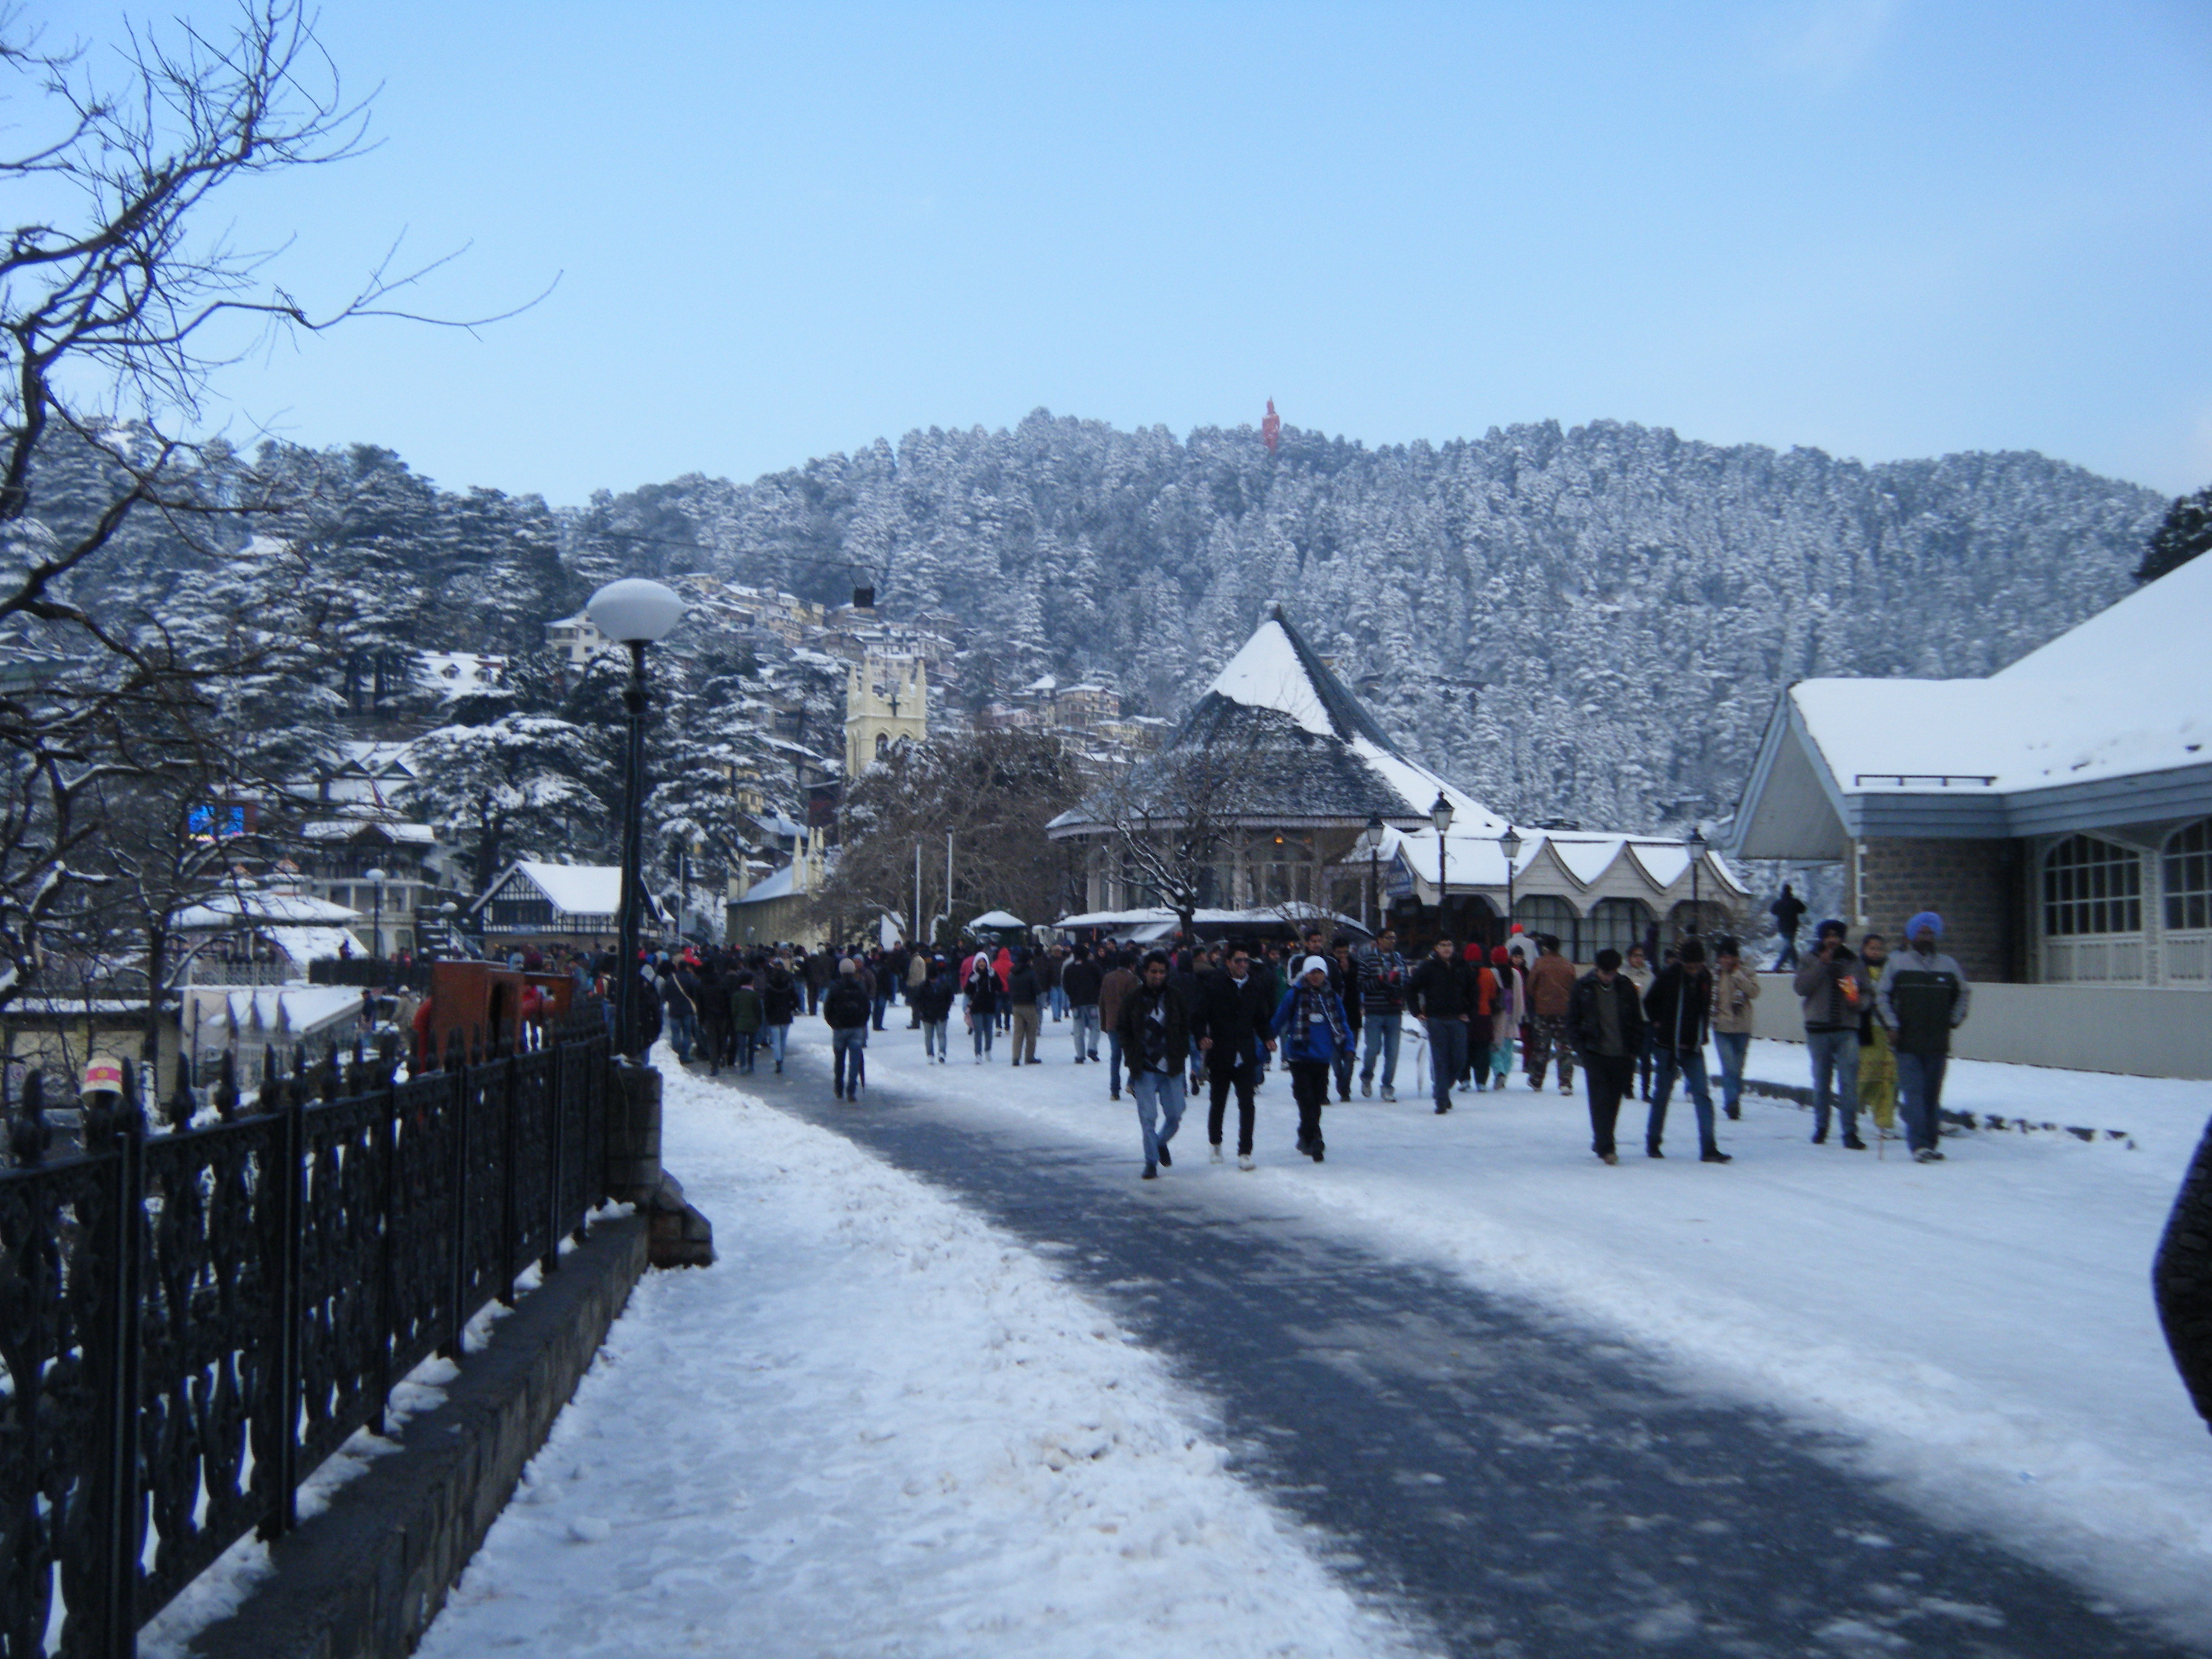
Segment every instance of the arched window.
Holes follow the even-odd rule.
[[[2165,927],[2173,931],[2212,930],[2212,817],[2178,830],[2166,842],[2163,856],[2163,888],[2165,902]]]
[[[2045,930],[2050,938],[2133,933],[2142,931],[2142,860],[2137,854],[2112,842],[2078,834],[2058,842],[2045,856],[2043,875]]]
[[[890,742],[887,733],[879,732],[875,738],[875,756],[878,760],[886,759],[890,752]]]
[[[1617,898],[1599,901],[1582,927],[1582,942],[1594,962],[1596,951],[1608,947],[1626,954],[1632,945],[1641,942],[1654,918],[1649,908],[1636,899]]]
[[[1559,939],[1561,952],[1572,961],[1583,961],[1581,946],[1582,920],[1571,904],[1563,898],[1549,896],[1528,896],[1516,899],[1513,919],[1522,925],[1524,932],[1532,935],[1552,934]]]

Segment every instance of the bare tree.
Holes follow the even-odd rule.
[[[0,690],[0,1006],[21,990],[35,959],[40,936],[94,872],[88,854],[105,830],[97,793],[135,764],[115,736],[127,721],[157,707],[185,718],[210,708],[205,684],[227,665],[177,647],[157,626],[91,614],[71,588],[135,514],[160,514],[189,548],[209,549],[214,523],[276,503],[211,497],[198,487],[202,447],[191,440],[216,372],[280,336],[317,333],[368,316],[477,325],[405,311],[398,299],[446,259],[402,270],[392,253],[355,291],[318,311],[285,289],[274,275],[280,250],[238,246],[217,215],[225,190],[251,178],[343,161],[365,149],[368,103],[348,96],[300,0],[246,0],[227,33],[180,22],[161,37],[131,27],[103,74],[81,49],[48,50],[16,11],[0,13],[0,75],[17,81],[14,130],[35,135],[0,161],[0,178],[37,214],[0,235],[0,624],[18,670]],[[96,481],[92,501],[64,522],[31,516],[42,475],[65,464]]]
[[[1217,890],[1221,855],[1238,842],[1261,805],[1260,769],[1254,750],[1241,744],[1194,744],[1168,749],[1118,773],[1085,803],[1084,816],[1104,827],[1103,846],[1129,885],[1151,891],[1159,904],[1176,912],[1185,934],[1191,933],[1197,909],[1230,903],[1232,895]]]

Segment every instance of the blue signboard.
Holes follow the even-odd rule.
[[[1394,854],[1386,872],[1383,890],[1386,898],[1395,901],[1412,896],[1415,887],[1414,874],[1400,852]]]

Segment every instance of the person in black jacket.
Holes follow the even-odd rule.
[[[1146,957],[1139,986],[1124,998],[1119,1010],[1115,1031],[1128,1072],[1129,1087],[1142,1130],[1145,1159],[1143,1179],[1155,1179],[1158,1168],[1173,1164],[1168,1146],[1178,1129],[1184,1110],[1183,1066],[1189,1042],[1189,1018],[1182,995],[1169,981],[1169,960],[1163,952],[1154,951]],[[1156,1127],[1156,1116],[1165,1127]]]
[[[1659,972],[1644,1001],[1657,1063],[1647,1126],[1647,1156],[1659,1158],[1669,1097],[1678,1071],[1695,1106],[1699,1132],[1701,1161],[1724,1164],[1733,1160],[1717,1147],[1704,1050],[1709,1027],[1714,980],[1705,966],[1705,949],[1702,940],[1692,937],[1681,942],[1677,958]]]
[[[941,956],[930,962],[928,977],[909,993],[909,1000],[925,1036],[925,1059],[945,1064],[949,1059],[948,1022],[957,992],[953,974]]]
[[[1407,988],[1407,1006],[1422,1023],[1430,1044],[1435,1114],[1443,1115],[1451,1110],[1451,1091],[1467,1061],[1472,1023],[1477,1008],[1477,993],[1466,963],[1460,960],[1454,939],[1440,936],[1431,953],[1410,976]]]
[[[1231,948],[1225,966],[1204,980],[1190,1023],[1206,1060],[1209,1085],[1208,1133],[1214,1162],[1221,1161],[1225,1107],[1231,1089],[1236,1092],[1239,1115],[1238,1167],[1248,1170],[1254,1168],[1255,1097],[1260,1052],[1273,1050],[1273,1040],[1269,1032],[1273,1010],[1267,987],[1253,966],[1249,947],[1241,945]]]
[[[1100,1038],[1099,993],[1104,974],[1085,946],[1077,945],[1074,957],[1062,969],[1061,987],[1068,1004],[1075,1049],[1074,1063],[1098,1060],[1097,1047]]]
[[[774,1071],[780,1075],[783,1071],[790,1026],[795,1018],[802,997],[799,987],[781,960],[770,963],[762,993],[763,1015],[768,1046],[774,1058]]]
[[[2155,1303],[2173,1360],[2197,1411],[2212,1425],[2212,1127],[2209,1125],[2186,1173],[2154,1262],[2153,1279]]]
[[[872,1002],[860,976],[860,963],[848,957],[839,963],[838,977],[822,1000],[821,1013],[832,1031],[835,1091],[838,1098],[856,1100],[865,1073],[864,1057]]]
[[[988,953],[979,951],[970,962],[964,988],[966,1015],[973,1040],[975,1064],[982,1064],[990,1054],[994,1042],[1000,989]]]
[[[1018,1066],[1026,1064],[1037,1064],[1036,1048],[1040,1028],[1039,1005],[1042,991],[1040,981],[1027,950],[1016,952],[1006,992],[1012,1012],[1011,1033],[1012,1065]]]
[[[1622,971],[1620,952],[1608,947],[1596,952],[1594,971],[1580,977],[1571,993],[1567,1018],[1570,1041],[1583,1062],[1595,1154],[1609,1166],[1618,1163],[1615,1130],[1621,1099],[1633,1088],[1644,1025],[1644,1009],[1635,983]]]

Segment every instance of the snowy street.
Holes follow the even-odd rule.
[[[790,1077],[749,1080],[767,1110],[722,1080],[671,1076],[666,1157],[718,1224],[718,1267],[650,1279],[432,1637],[443,1655],[559,1637],[565,1652],[623,1651],[641,1617],[702,1651],[738,1636],[761,1652],[1121,1651],[1148,1639],[1188,1652],[1580,1652],[1622,1638],[1732,1651],[2157,1652],[2165,1632],[2205,1644],[2212,1451],[2165,1360],[2142,1270],[2212,1088],[1962,1065],[1955,1106],[2130,1129],[2137,1148],[2047,1135],[1961,1137],[1936,1169],[1807,1145],[1805,1113],[1759,1100],[1723,1134],[1737,1164],[1589,1160],[1580,1097],[1469,1095],[1443,1121],[1417,1097],[1330,1108],[1327,1165],[1293,1158],[1282,1083],[1262,1091],[1258,1171],[1206,1164],[1202,1110],[1186,1121],[1175,1168],[1140,1184],[1133,1117],[1048,1024],[1042,1066],[924,1066],[918,1036],[894,1028],[872,1040],[869,1091],[857,1108],[830,1100],[817,1025],[801,1022]],[[1753,1075],[1797,1082],[1803,1053],[1778,1043],[1754,1051]]]

